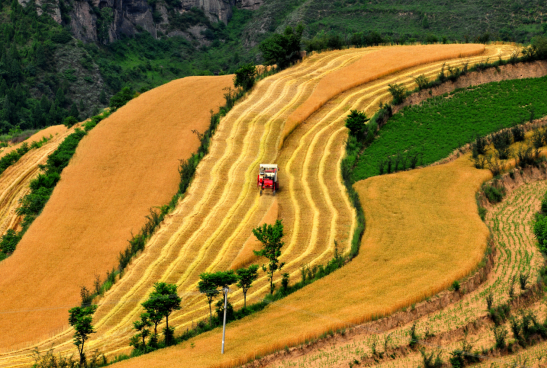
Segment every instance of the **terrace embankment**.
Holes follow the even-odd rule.
[[[0,348],[12,348],[21,343],[31,341],[67,326],[67,310],[80,303],[80,286],[92,288],[95,274],[103,276],[117,264],[118,253],[125,248],[132,232],[137,233],[151,207],[166,204],[177,191],[179,179],[177,169],[180,159],[185,159],[195,152],[200,143],[193,129],[203,132],[209,125],[209,111],[222,105],[224,101],[224,88],[232,85],[232,76],[216,77],[194,77],[177,80],[148,92],[133,100],[102,122],[82,140],[69,166],[63,171],[61,179],[42,213],[31,226],[19,244],[15,253],[0,264],[0,315],[0,325],[9,326],[10,332],[0,335]]]
[[[411,95],[402,103],[393,107],[393,113],[396,113],[405,107],[418,104],[432,97],[439,96],[453,91],[459,88],[465,88],[493,82],[497,82],[507,80],[534,78],[538,78],[547,75],[547,61],[537,61],[533,62],[503,65],[497,68],[492,68],[482,71],[477,71],[461,76],[455,82],[449,81],[445,82],[438,86],[430,89],[426,89]]]

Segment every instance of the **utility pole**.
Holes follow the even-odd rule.
[[[226,323],[227,303],[227,295],[229,290],[227,286],[223,289],[224,293],[224,307],[223,326],[222,345],[222,352],[220,353],[224,354],[225,346],[225,337]]]

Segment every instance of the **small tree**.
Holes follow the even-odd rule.
[[[123,106],[128,102],[134,97],[134,93],[131,89],[130,87],[124,87],[124,88],[114,95],[110,100],[110,106],[112,109],[116,109]]]
[[[142,344],[143,348],[146,347],[146,343],[145,339],[150,335],[150,331],[149,329],[152,325],[152,323],[149,318],[149,314],[147,313],[142,313],[140,317],[142,318],[138,321],[134,321],[134,328],[138,331],[140,336],[142,339]]]
[[[242,90],[248,91],[254,86],[257,73],[256,68],[254,64],[245,64],[238,69],[235,73],[234,83],[235,87],[240,87],[244,89]]]
[[[84,349],[85,341],[89,339],[89,335],[95,332],[92,323],[92,316],[97,308],[96,304],[84,307],[75,307],[69,310],[69,323],[75,330],[73,337],[74,345],[78,348],[78,352],[80,357],[80,366],[84,366],[86,363],[86,359]]]
[[[160,323],[164,316],[162,309],[162,303],[160,299],[154,296],[153,292],[149,297],[149,299],[142,304],[146,311],[150,320],[154,325],[154,334],[153,338],[157,340],[157,327],[159,323]]]
[[[207,273],[203,273],[199,276],[201,280],[198,283],[198,288],[200,293],[204,294],[207,298],[209,306],[210,312],[210,322],[212,322],[212,309],[211,304],[214,298],[219,294],[218,287],[214,280],[213,274]]]
[[[237,282],[238,278],[234,271],[230,270],[228,271],[220,271],[213,274],[211,276],[214,283],[217,287],[223,289]]]
[[[270,294],[273,294],[274,289],[273,282],[274,273],[278,270],[281,271],[285,263],[279,263],[279,258],[281,255],[281,249],[285,243],[280,240],[283,236],[283,223],[278,219],[273,226],[269,224],[265,224],[261,227],[252,230],[255,236],[262,244],[263,249],[259,251],[254,251],[255,255],[262,257],[266,257],[269,261],[268,269],[264,264],[262,267],[263,271],[267,272],[270,283]]]
[[[78,123],[78,119],[76,117],[72,116],[68,116],[63,120],[63,124],[68,128],[69,128]]]
[[[238,282],[236,286],[242,289],[244,296],[244,308],[246,308],[246,295],[248,290],[252,287],[252,283],[258,278],[258,265],[252,265],[248,268],[242,268],[236,271],[237,272]]]
[[[168,320],[169,316],[173,311],[182,309],[180,304],[182,300],[179,296],[177,292],[177,288],[175,284],[167,284],[162,282],[155,284],[155,290],[150,296],[158,300],[159,309],[166,318],[166,327],[169,328],[168,324]]]
[[[406,90],[407,92],[405,85],[401,84],[389,84],[388,87],[389,85],[388,91],[392,94],[393,98],[393,104],[396,105],[402,103],[406,96]]]
[[[286,28],[283,34],[275,34],[261,43],[259,47],[263,57],[265,65],[277,65],[277,68],[283,69],[290,65],[293,62],[300,59],[301,44],[301,40],[304,29],[303,25],[299,24],[294,30],[291,26]]]
[[[359,139],[364,139],[367,133],[368,129],[367,125],[365,123],[370,120],[366,115],[365,112],[361,112],[356,110],[351,110],[350,113],[346,119],[346,127],[350,130],[350,134],[354,136]]]

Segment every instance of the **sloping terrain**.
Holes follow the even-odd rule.
[[[150,208],[167,203],[177,191],[179,180],[177,169],[180,160],[188,157],[199,147],[199,140],[190,130],[205,131],[209,124],[209,110],[218,108],[224,101],[224,88],[232,85],[232,76],[217,77],[193,77],[175,81],[142,95],[130,102],[94,129],[81,142],[70,165],[63,171],[61,179],[42,213],[31,226],[19,244],[15,253],[0,264],[0,310],[11,313],[0,313],[0,324],[10,326],[10,333],[2,336],[0,344],[4,349],[41,338],[67,326],[67,310],[80,302],[80,286],[92,287],[95,273],[102,277],[117,264],[118,253],[126,247],[129,238],[140,229]]]
[[[28,145],[45,137],[49,139],[48,143],[41,147],[30,151],[26,154],[16,163],[12,165],[0,175],[0,234],[4,234],[9,229],[16,229],[20,219],[16,212],[19,205],[19,200],[25,196],[28,192],[30,182],[40,171],[39,165],[45,164],[47,158],[58,146],[68,134],[72,133],[73,129],[69,130],[63,125],[50,127],[36,133],[25,141]],[[8,147],[1,152],[2,156],[20,147],[24,142]]]
[[[450,352],[461,346],[461,340],[464,336],[462,326],[468,326],[470,331],[468,339],[476,349],[492,347],[494,343],[491,327],[493,323],[486,318],[486,296],[491,293],[494,297],[494,305],[499,305],[508,301],[508,292],[513,278],[517,278],[520,273],[538,274],[543,262],[543,258],[537,247],[531,226],[533,219],[547,188],[547,181],[534,181],[537,173],[523,178],[515,176],[518,187],[501,203],[493,207],[486,218],[486,225],[490,227],[494,243],[497,249],[493,268],[486,281],[474,291],[467,293],[454,303],[417,320],[417,334],[423,338],[427,332],[431,338],[421,341],[422,346],[429,351],[441,352],[444,360],[450,357]],[[390,328],[388,324],[372,324],[346,336],[339,335],[310,351],[303,349],[296,349],[289,355],[279,357],[266,366],[271,367],[285,367],[289,366],[310,367],[326,366],[331,367],[347,367],[349,363],[363,360],[367,355],[370,361],[375,357],[371,349],[373,341],[377,341],[377,350],[387,358],[381,359],[369,366],[418,366],[424,363],[418,351],[404,350],[408,345],[410,338],[408,333],[415,319],[411,317],[409,323],[402,323],[395,328]],[[537,366],[538,358],[543,357],[547,344],[540,344],[517,355],[509,355],[505,357],[487,357],[481,366],[490,366],[495,363],[500,367],[522,357],[520,366]],[[540,310],[542,302],[531,305],[531,309]],[[522,292],[517,284],[514,288],[516,296]],[[385,352],[384,343],[389,338],[388,348]],[[396,354],[396,359],[388,358],[392,354]],[[469,223],[469,217],[464,222],[466,227]],[[390,175],[396,179],[400,174]],[[428,265],[434,266],[438,263],[432,262]],[[415,307],[420,310],[421,305]],[[479,328],[472,328],[473,324]]]
[[[196,293],[196,283],[201,272],[227,269],[240,252],[251,231],[261,220],[271,206],[273,199],[270,195],[259,196],[255,183],[258,163],[277,162],[280,166],[281,188],[277,196],[279,203],[279,217],[283,219],[286,233],[283,260],[287,261],[286,272],[297,278],[302,264],[324,263],[333,255],[336,242],[341,251],[348,251],[355,224],[355,215],[341,182],[340,167],[347,131],[343,123],[349,109],[365,109],[369,114],[375,111],[379,103],[388,99],[387,84],[395,82],[413,84],[413,76],[425,74],[431,77],[439,72],[443,61],[414,67],[351,89],[334,98],[294,130],[285,143],[282,151],[277,151],[286,118],[309,97],[322,78],[359,60],[376,48],[366,48],[316,54],[294,67],[261,81],[252,92],[224,118],[214,138],[210,153],[200,165],[194,181],[185,198],[118,283],[101,301],[93,322],[98,332],[90,343],[90,349],[97,348],[110,355],[126,351],[128,339],[132,334],[132,323],[141,313],[140,303],[145,300],[154,282],[161,280],[176,283],[183,298],[183,309],[170,316],[170,322],[181,330],[208,316],[208,309],[204,297]],[[316,286],[295,294],[288,299],[274,304],[261,313],[231,325],[229,331],[230,348],[223,361],[237,360],[263,352],[322,333],[331,325],[344,324],[348,319],[361,320],[389,306],[376,305],[369,310],[339,308],[345,299],[332,298],[327,290],[321,290],[324,310],[334,313],[334,320],[318,323],[311,297],[323,283],[318,282]],[[219,334],[216,330],[195,339],[196,347],[190,360],[186,344],[141,358],[144,365],[166,356],[165,367],[173,363],[207,366],[219,361],[216,343]],[[448,62],[452,66],[478,62],[487,57],[509,56],[512,50],[510,46],[489,46],[483,55],[469,58],[456,58]],[[47,349],[53,344],[60,351],[72,351],[71,330],[65,330],[40,344],[40,349]],[[30,349],[9,352],[0,357],[0,365],[28,361]],[[248,302],[259,299],[266,293],[267,283],[262,274],[256,285],[249,291]],[[362,263],[358,259],[332,277],[342,277],[360,269]],[[231,296],[232,303],[238,307],[242,304],[241,291],[235,291]],[[351,312],[349,317],[339,318],[342,311]],[[446,46],[431,46],[432,53]],[[423,297],[423,291],[416,291],[415,299]],[[354,291],[350,291],[346,298],[356,296]],[[124,363],[132,367],[136,361]],[[463,53],[469,46],[461,45]],[[335,280],[330,276],[324,283]],[[282,336],[275,341],[271,336]]]

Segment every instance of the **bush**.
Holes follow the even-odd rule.
[[[235,72],[234,85],[236,87],[241,87],[245,91],[249,90],[254,86],[257,73],[256,68],[254,64],[246,64],[241,67]]]
[[[457,281],[454,281],[452,285],[452,289],[457,292],[458,291],[460,290],[460,285],[459,281],[455,280]]]
[[[391,94],[393,98],[393,105],[397,105],[403,102],[406,96],[407,92],[405,85],[401,84],[388,84],[389,88],[388,89]]]
[[[110,106],[112,109],[116,109],[121,107],[123,106],[132,99],[134,98],[134,93],[131,89],[130,87],[124,87],[110,99]]]
[[[276,65],[280,69],[284,69],[301,58],[300,54],[301,48],[301,39],[304,28],[302,25],[298,25],[294,31],[292,27],[286,28],[283,34],[275,34],[261,43],[259,47],[263,57],[265,65]]]
[[[472,147],[472,158],[476,158],[480,155],[485,155],[487,150],[488,142],[487,138],[481,137],[477,137],[475,141],[473,142]]]
[[[505,195],[505,191],[503,188],[499,189],[493,186],[489,185],[484,185],[483,187],[483,191],[490,203],[499,203],[503,199]]]
[[[547,254],[547,216],[542,215],[538,216],[534,225],[534,234],[538,242],[538,247],[542,253]]]
[[[361,140],[365,138],[368,132],[368,127],[365,123],[370,120],[366,116],[365,112],[361,112],[356,110],[351,110],[350,113],[346,119],[346,127],[350,130],[350,134],[355,137],[359,140]]]
[[[496,150],[497,150],[498,158],[502,160],[508,159],[510,156],[510,146],[513,142],[513,136],[510,130],[505,130],[492,136],[492,142]]]
[[[523,128],[520,126],[516,126],[511,129],[511,132],[513,136],[514,142],[517,142],[524,141],[525,137],[525,133]]]
[[[68,128],[69,128],[78,123],[78,119],[77,118],[73,116],[68,116],[70,117],[65,118],[63,122],[64,125]]]

